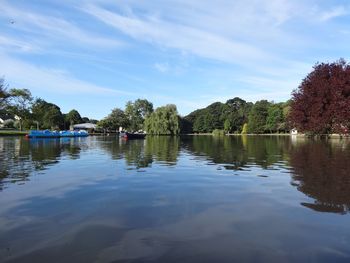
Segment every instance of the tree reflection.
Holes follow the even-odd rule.
[[[179,137],[167,136],[147,136],[146,140],[132,140],[116,139],[113,137],[107,137],[101,138],[100,142],[100,146],[106,151],[110,153],[113,159],[125,159],[126,163],[130,166],[134,166],[138,169],[148,167],[154,162],[160,162],[167,165],[174,165],[176,164],[180,146]]]
[[[263,168],[267,168],[284,158],[288,155],[288,151],[290,147],[290,141],[288,137],[272,136],[265,137],[257,136],[192,136],[186,138],[184,147],[196,155],[204,155],[211,161],[218,164],[223,164],[226,169],[240,170],[245,167],[248,163],[260,165]]]
[[[46,169],[48,166],[53,165],[59,162],[60,157],[65,155],[72,159],[76,159],[80,157],[81,146],[76,139],[72,138],[58,139],[33,139],[29,140],[24,138],[0,138],[0,190],[3,189],[5,183],[21,182],[26,181],[29,175],[34,171]]]
[[[292,177],[292,185],[296,186],[298,190],[315,199],[314,203],[302,203],[302,205],[317,211],[325,212],[344,213],[348,213],[350,206],[350,146],[348,141],[318,141],[307,141],[292,148],[290,162],[294,170]]]

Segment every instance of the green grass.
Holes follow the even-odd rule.
[[[10,130],[0,130],[0,136],[23,136],[27,134],[29,133],[26,131]]]

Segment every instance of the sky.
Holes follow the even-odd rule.
[[[42,0],[10,0],[0,0],[0,74],[11,88],[28,88],[34,96],[59,105],[64,113],[76,108],[83,116],[98,119],[105,117],[115,107],[123,109],[127,101],[139,98],[150,100],[157,107],[171,103],[176,104],[180,114],[184,115],[217,101],[224,102],[231,98],[238,97],[253,102],[263,99],[278,102],[287,100],[317,62],[332,62],[340,58],[349,59],[350,51],[350,1],[346,0],[202,0],[154,0],[150,1],[132,0]]]

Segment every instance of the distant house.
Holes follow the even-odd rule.
[[[297,129],[295,128],[293,128],[290,132],[291,135],[297,135],[298,133]]]
[[[0,112],[0,127],[3,127],[3,124],[8,120],[12,120],[14,119],[14,115],[4,113]]]
[[[94,131],[95,129],[96,131],[97,126],[96,124],[90,123],[81,123],[83,124],[79,124],[73,125],[73,129],[76,130],[86,130],[90,132]]]

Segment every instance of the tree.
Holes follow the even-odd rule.
[[[128,101],[126,105],[125,112],[126,115],[128,120],[129,120],[129,124],[128,129],[132,131],[137,131],[142,129],[143,127],[144,121],[146,117],[150,115],[153,111],[153,104],[147,100],[145,99],[138,99],[134,102]]]
[[[72,110],[67,114],[66,113],[65,120],[68,124],[69,122],[69,125],[73,125],[75,124],[82,123],[82,119],[81,116],[77,110],[74,109]]]
[[[241,134],[247,134],[248,132],[248,124],[246,123],[244,123]]]
[[[266,121],[268,114],[268,109],[270,105],[270,103],[266,100],[260,100],[262,101],[257,101],[253,106],[249,114],[248,119],[248,129],[249,133],[255,133],[259,134],[260,133],[264,133],[266,129]]]
[[[224,129],[225,133],[229,133],[232,129],[232,125],[230,120],[228,119],[226,119],[224,123]]]
[[[282,104],[272,104],[268,109],[268,113],[266,121],[266,129],[270,131],[271,133],[275,132],[279,132],[279,131],[282,126],[282,124],[284,121],[283,111]]]
[[[8,105],[7,103],[10,96],[9,92],[7,90],[8,87],[3,78],[0,78],[0,111],[4,110]]]
[[[158,135],[177,135],[180,131],[180,118],[178,115],[176,106],[172,104],[167,105],[162,107],[157,108],[153,113],[146,117],[145,122],[145,129],[148,133]]]
[[[116,108],[112,110],[112,111],[108,116],[99,122],[98,121],[98,126],[104,129],[111,130],[118,130],[120,126],[121,127],[126,128],[124,127],[128,126],[129,122],[125,113],[121,109],[117,108]]]
[[[90,121],[91,120],[87,117],[82,117],[82,122],[85,123],[89,123]]]
[[[39,98],[37,99],[36,99],[32,106],[31,111],[32,109],[32,118],[40,125],[38,126],[45,129],[58,128],[67,128],[69,127],[65,127],[64,118],[59,107],[56,105],[52,103],[47,102],[44,100]]]
[[[56,106],[50,106],[45,113],[43,117],[43,127],[48,128],[55,129],[59,129],[60,127],[63,123],[63,116],[60,110],[60,108],[55,105]]]
[[[312,72],[308,74],[299,87],[292,94],[292,100],[289,118],[292,124],[302,132],[309,132],[314,134],[345,133],[349,133],[350,125],[350,65],[343,59],[332,63],[319,63],[315,65]]]
[[[23,121],[28,121],[30,118],[30,110],[32,103],[33,99],[31,93],[28,89],[16,89],[14,88],[9,90],[9,96],[10,100],[9,101],[8,110],[15,115],[18,116],[19,120],[20,130],[22,130]]]

